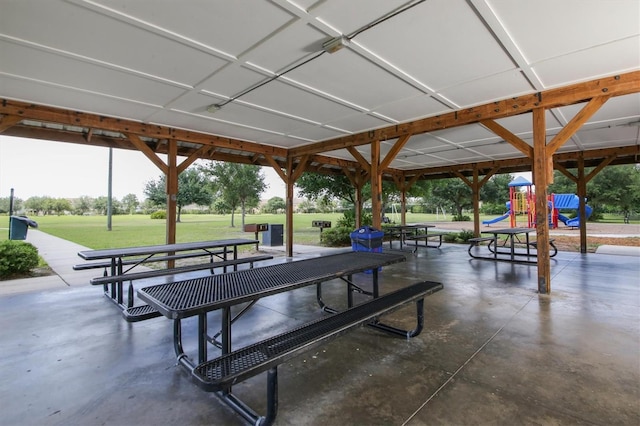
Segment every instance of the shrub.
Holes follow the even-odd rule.
[[[150,217],[152,219],[166,219],[167,216],[166,211],[162,210],[158,210],[158,211],[153,212]]]
[[[453,221],[470,221],[471,219],[469,216],[465,215],[455,215],[452,220]]]
[[[31,244],[23,241],[6,240],[0,242],[0,278],[14,274],[20,274],[28,272],[39,264],[38,249]]]
[[[454,243],[456,242],[458,238],[458,234],[453,232],[452,232],[444,235],[443,236],[444,241],[448,243]]]
[[[474,234],[472,231],[468,230],[462,230],[458,235],[458,239],[465,243],[468,242],[469,239],[474,238]]]
[[[326,229],[321,233],[321,243],[323,246],[334,247],[340,247],[349,246],[351,243],[351,239],[350,235],[353,230],[352,228],[341,226],[337,226],[339,227]]]
[[[355,230],[355,212],[352,210],[348,210],[343,213],[343,217],[337,220],[337,227],[343,227],[351,229],[351,231]],[[361,226],[370,225],[372,224],[372,217],[371,213],[363,213],[361,217]]]

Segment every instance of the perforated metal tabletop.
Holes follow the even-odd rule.
[[[322,282],[363,271],[373,270],[376,275],[378,267],[405,261],[405,256],[400,254],[361,252],[348,252],[273,265],[223,274],[146,287],[138,290],[139,297],[170,319],[179,319],[203,313],[301,287]]]

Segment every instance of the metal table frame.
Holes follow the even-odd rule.
[[[388,226],[384,227],[385,233],[386,235],[390,236],[389,245],[389,249],[393,249],[392,244],[393,246],[394,236],[398,235],[399,237],[400,250],[402,250],[404,241],[406,235],[410,235],[417,234],[417,230],[424,229],[426,234],[428,234],[428,229],[435,227],[435,225],[427,224],[411,224],[409,225],[400,225]]]
[[[258,244],[258,240],[246,239],[225,239],[223,240],[216,240],[170,244],[117,248],[103,249],[82,251],[78,252],[78,256],[85,260],[100,260],[109,259],[111,263],[109,270],[111,276],[119,275],[123,275],[130,271],[137,266],[147,261],[156,255],[165,254],[174,254],[178,252],[187,251],[203,250],[207,254],[217,257],[225,262],[227,259],[227,248],[233,248],[233,260],[237,259],[238,246]],[[123,280],[111,285],[110,292],[105,284],[105,294],[115,303],[120,306],[123,306],[124,295],[123,288]],[[145,256],[140,258],[139,262],[131,265],[125,270],[123,266],[123,259],[137,256]],[[212,252],[217,249],[223,249],[223,254],[219,255]],[[238,266],[234,266],[235,271]],[[226,272],[226,266],[223,271]]]
[[[337,312],[322,301],[320,286],[324,282],[339,278],[347,283],[348,305],[353,306],[353,292],[365,293],[375,297],[379,295],[378,272],[379,267],[405,261],[405,256],[397,254],[362,252],[347,252],[325,256],[266,266],[224,274],[147,287],[138,290],[138,296],[168,318],[174,320],[174,347],[179,363],[191,371],[195,365],[183,350],[181,319],[198,315],[198,363],[206,362],[207,358],[207,345],[212,342],[208,335],[207,320],[207,313],[216,310],[222,310],[221,330],[221,350],[223,355],[232,352],[231,327],[235,319],[231,315],[231,306],[249,302],[250,306],[263,297],[285,292],[311,285],[317,284],[318,302],[323,310],[330,312]],[[372,269],[373,292],[366,292],[352,282],[352,274]]]

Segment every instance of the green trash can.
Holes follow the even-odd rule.
[[[28,228],[31,227],[37,228],[37,223],[34,221],[24,216],[10,216],[9,239],[12,240],[25,240],[27,235]]]

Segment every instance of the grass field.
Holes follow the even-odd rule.
[[[38,223],[38,228],[42,231],[93,249],[160,244],[165,243],[166,227],[166,220],[153,220],[147,215],[117,215],[112,217],[112,231],[107,231],[107,216],[77,216],[65,215],[30,217]],[[181,216],[181,222],[177,224],[176,242],[199,241],[230,238],[253,238],[255,234],[243,232],[240,214],[235,215],[235,226],[231,228],[231,215],[190,215]],[[294,240],[295,244],[320,245],[320,230],[311,226],[314,220],[331,221],[334,227],[342,216],[342,213],[310,214],[296,213],[294,217]],[[245,216],[245,223],[285,224],[285,214],[259,214]],[[444,218],[440,215],[407,213],[407,223],[424,223],[451,222],[451,215]],[[602,222],[621,223],[623,218],[614,216],[606,216]],[[8,227],[9,217],[0,217],[0,229]],[[0,240],[8,239],[8,232],[0,231]],[[481,220],[496,217],[492,216],[481,216]],[[399,223],[400,218],[391,216],[391,219]]]

